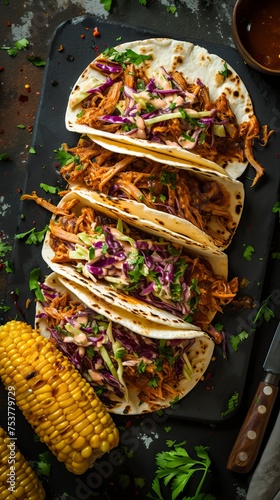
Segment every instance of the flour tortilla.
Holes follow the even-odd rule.
[[[166,228],[171,231],[187,237],[204,245],[222,250],[225,250],[230,244],[239,224],[244,206],[244,199],[245,195],[243,183],[237,180],[232,179],[225,175],[212,171],[199,169],[197,165],[187,164],[183,170],[188,170],[193,177],[200,182],[211,182],[215,181],[218,185],[222,193],[226,193],[226,197],[229,201],[229,206],[226,207],[231,217],[227,227],[220,223],[220,217],[213,214],[207,223],[209,231],[204,231],[185,218],[176,216],[171,213],[164,212],[148,206],[135,199],[112,197],[98,191],[93,191],[90,187],[86,188],[91,192],[91,199],[101,203],[109,208],[117,208],[124,214],[137,215],[142,221],[147,220],[152,222],[162,228]],[[77,190],[82,189],[81,181],[74,180],[72,183],[68,181],[68,188]],[[211,230],[219,235],[219,241],[218,243],[212,235]],[[77,144],[83,146],[83,135]],[[171,165],[171,161],[166,161],[164,165]],[[106,152],[109,148],[105,147],[102,151]],[[123,157],[132,156],[126,153]],[[182,167],[176,165],[179,169]],[[223,209],[223,205],[219,208]],[[148,155],[143,155],[144,158]]]
[[[86,277],[79,272],[74,266],[68,263],[53,262],[54,253],[50,245],[50,232],[47,232],[43,245],[42,252],[42,256],[44,260],[52,270],[61,276],[69,279],[80,286],[85,287],[96,296],[101,296],[109,305],[113,304],[118,307],[147,320],[173,328],[186,329],[186,322],[170,313],[138,300],[131,296],[125,295],[113,288],[109,285],[93,281],[90,277]],[[94,200],[88,190],[71,191],[60,201],[59,206],[64,202],[72,200],[74,198],[79,200],[79,204],[74,207],[78,214],[84,206],[92,206],[95,210],[105,214],[112,218],[120,218],[124,221],[148,233],[171,242],[178,245],[182,245],[187,251],[190,256],[196,256],[206,259],[211,265],[215,274],[227,280],[228,270],[228,258],[226,254],[179,235],[167,229],[160,227],[149,221],[142,220],[135,215],[125,214],[115,207],[109,208]],[[197,329],[197,327],[190,322],[187,329]],[[210,322],[214,318],[209,318]]]
[[[107,304],[104,305],[100,298],[88,293],[88,290],[57,274],[52,273],[45,278],[44,284],[56,290],[57,292],[62,294],[66,292],[70,295],[71,299],[82,303],[86,306],[99,314],[103,314],[106,318],[127,328],[131,328],[134,333],[139,333],[144,336],[158,339],[185,339],[186,344],[190,339],[194,339],[194,342],[188,350],[188,358],[192,369],[192,373],[189,380],[186,378],[181,380],[176,388],[179,392],[179,399],[183,398],[196,386],[208,367],[214,350],[214,342],[209,336],[200,331],[194,331],[190,332],[182,330],[181,332],[167,328],[162,327],[161,331],[157,330],[157,334],[153,337],[152,332],[156,326],[149,322],[145,322],[144,328],[136,331],[135,327],[139,321],[137,318],[131,322],[129,316],[119,312],[113,304],[108,308]],[[137,395],[137,389],[130,386],[128,388],[128,401],[112,396],[108,404],[107,408],[110,413],[117,414],[141,414],[166,408],[170,406],[174,398],[158,399],[150,405],[145,402],[139,404],[139,399]],[[45,313],[43,305],[37,301],[35,326],[41,335],[48,338],[50,337],[50,333],[48,329],[48,318],[45,317]]]
[[[182,73],[190,82],[194,82],[198,78],[209,88],[210,98],[214,102],[223,92],[229,100],[232,110],[236,117],[239,124],[250,119],[254,115],[253,106],[250,96],[245,86],[236,72],[228,63],[216,54],[211,54],[204,48],[189,42],[165,38],[153,38],[148,40],[130,42],[115,46],[116,50],[121,52],[130,49],[138,54],[151,55],[151,59],[143,61],[141,65],[148,77],[152,77],[153,72],[161,66],[168,72],[175,69]],[[227,174],[233,178],[237,178],[245,171],[249,161],[229,161],[221,166],[214,162],[206,159],[199,155],[183,149],[154,143],[149,143],[147,148],[147,141],[107,132],[96,130],[86,125],[76,123],[76,116],[82,109],[79,100],[81,90],[85,92],[95,86],[96,79],[103,83],[106,78],[88,65],[76,81],[70,94],[65,117],[67,130],[83,133],[92,134],[92,138],[105,146],[110,142],[112,148],[118,148],[121,142],[125,147],[130,147],[134,149],[133,154],[138,154],[147,150],[157,153],[165,153],[168,158],[174,157],[183,163],[190,161],[197,164],[202,168],[206,168]],[[216,77],[224,69],[226,63],[229,75],[224,80]]]

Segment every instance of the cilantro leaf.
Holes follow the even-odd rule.
[[[224,69],[221,71],[219,71],[219,75],[220,73],[223,77],[227,78],[229,73],[227,64],[225,62],[224,65]]]
[[[108,12],[111,10],[112,2],[112,0],[100,0],[100,3],[104,5],[104,9]]]
[[[263,319],[267,322],[272,318],[276,317],[274,312],[269,306],[269,301],[271,296],[269,295],[263,302],[256,314],[255,319],[254,317],[253,323],[256,323],[259,319],[263,317]]]
[[[136,65],[137,66],[141,64],[144,60],[149,60],[153,56],[149,55],[139,54],[132,50],[133,49],[128,49],[124,51],[118,51],[114,48],[107,48],[102,54],[106,56],[110,59],[120,63],[120,64],[131,63]]]
[[[42,188],[45,192],[53,194],[55,194],[59,192],[59,188],[57,187],[51,186],[44,183],[40,183],[40,188]]]
[[[27,48],[29,45],[29,41],[25,38],[23,38],[19,40],[14,43],[14,45],[18,50],[22,50],[23,48]]]
[[[2,50],[6,50],[9,56],[15,57],[17,55],[18,51],[20,51],[23,49],[28,47],[29,45],[29,41],[25,38],[23,38],[19,40],[14,42],[14,45],[11,47],[2,46],[1,48]]]
[[[249,335],[245,330],[235,335],[231,335],[230,338],[230,342],[232,346],[234,351],[236,352],[238,349],[239,343],[248,338]]]
[[[12,250],[12,246],[11,246],[4,242],[0,242],[0,257],[4,257],[6,254],[7,253],[11,251]]]
[[[251,261],[252,257],[252,256],[255,251],[254,247],[250,245],[248,245],[245,249],[243,253],[243,256],[246,260]]]
[[[152,489],[157,496],[155,497],[149,493],[148,498],[164,500],[161,491],[161,487],[160,480],[163,480],[164,485],[166,486],[170,485],[172,493],[172,500],[175,500],[182,493],[190,479],[195,473],[202,472],[202,476],[199,483],[193,498],[198,499],[208,498],[201,491],[202,487],[211,464],[211,460],[208,453],[210,447],[204,446],[195,446],[194,448],[197,458],[192,458],[183,446],[185,442],[179,443],[167,441],[167,446],[173,446],[171,450],[161,452],[156,455],[156,463],[158,467],[156,471],[156,475],[152,483]],[[210,494],[210,498],[214,499],[216,498]]]
[[[229,414],[234,411],[234,410],[238,405],[239,399],[239,395],[236,391],[231,397],[228,402],[228,406],[226,411],[222,413],[221,412],[222,417],[228,416],[228,414]]]
[[[170,13],[175,14],[177,10],[176,6],[174,5],[171,5],[167,6],[167,12]]]
[[[26,232],[17,234],[15,235],[15,239],[24,239],[27,235],[28,237],[25,242],[25,244],[33,244],[42,243],[43,240],[46,232],[48,230],[48,226],[46,225],[44,229],[40,231],[36,231],[35,228],[33,228]]]
[[[272,209],[272,210],[274,213],[278,213],[279,217],[279,222],[280,220],[280,202],[276,202]]]
[[[45,452],[38,455],[40,460],[37,463],[38,471],[39,473],[45,476],[50,477],[51,469],[51,459],[50,461],[51,453],[48,451]]]
[[[1,153],[0,155],[0,159],[1,161],[8,160],[9,158],[9,157],[8,153]]]
[[[31,56],[27,57],[27,60],[33,64],[33,65],[37,67],[41,67],[46,65],[46,61],[44,61],[41,57],[37,56]]]
[[[44,297],[40,287],[39,282],[38,280],[41,272],[41,269],[39,268],[35,268],[30,272],[29,281],[29,287],[30,291],[34,291],[35,295],[38,300],[42,302],[44,301]]]
[[[56,158],[59,162],[61,166],[65,166],[70,164],[74,162],[76,166],[77,165],[80,163],[80,157],[77,155],[75,156],[69,153],[62,148],[57,151]]]
[[[272,255],[272,259],[279,259],[280,261],[280,252],[273,252]]]

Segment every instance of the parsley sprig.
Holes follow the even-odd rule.
[[[194,448],[197,458],[191,457],[183,446],[186,444],[186,441],[179,443],[167,440],[167,445],[173,448],[169,451],[165,451],[161,452],[156,455],[156,463],[158,467],[156,471],[156,476],[152,484],[152,489],[157,496],[153,496],[150,492],[147,497],[156,500],[164,500],[161,490],[161,480],[163,480],[164,485],[167,486],[170,484],[172,493],[172,500],[175,500],[183,491],[192,476],[197,473],[202,472],[202,476],[195,492],[194,496],[184,497],[184,500],[215,500],[215,496],[207,494],[201,493],[202,488],[211,464],[211,460],[208,453],[210,447],[202,446],[195,446]]]
[[[2,45],[1,50],[6,50],[9,56],[15,57],[17,55],[18,51],[20,51],[23,49],[28,47],[30,42],[25,38],[23,38],[19,40],[14,42],[13,46],[3,46]]]

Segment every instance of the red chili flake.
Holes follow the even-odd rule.
[[[64,46],[61,44],[58,49],[58,52],[62,52],[64,50]]]
[[[4,129],[2,127],[0,130],[0,134],[4,134]]]
[[[132,423],[131,424],[131,420],[129,420],[125,423],[125,427],[128,428],[130,428]]]
[[[22,193],[22,189],[18,187],[17,190],[20,195]]]
[[[84,39],[85,37],[84,33],[83,35],[82,33],[80,36],[81,39]]]
[[[1,73],[4,69],[4,66],[0,66],[0,71]]]
[[[93,31],[93,36],[97,37],[100,36],[100,33],[97,27],[95,27]]]
[[[11,21],[7,21],[6,24],[7,27],[11,27]]]
[[[276,153],[275,156],[276,159],[279,159],[279,153]]]
[[[206,386],[206,390],[209,391],[213,390],[214,386]]]
[[[0,263],[0,272],[3,268],[3,263]]]
[[[213,374],[210,372],[208,372],[205,376],[205,380],[211,380],[213,378]]]

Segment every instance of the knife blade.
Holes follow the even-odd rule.
[[[227,469],[234,472],[245,473],[249,472],[252,468],[257,457],[276,398],[279,388],[278,388],[280,377],[280,322],[275,332],[263,365],[264,375],[257,388],[256,394],[252,401],[248,411],[229,456],[227,464]]]

